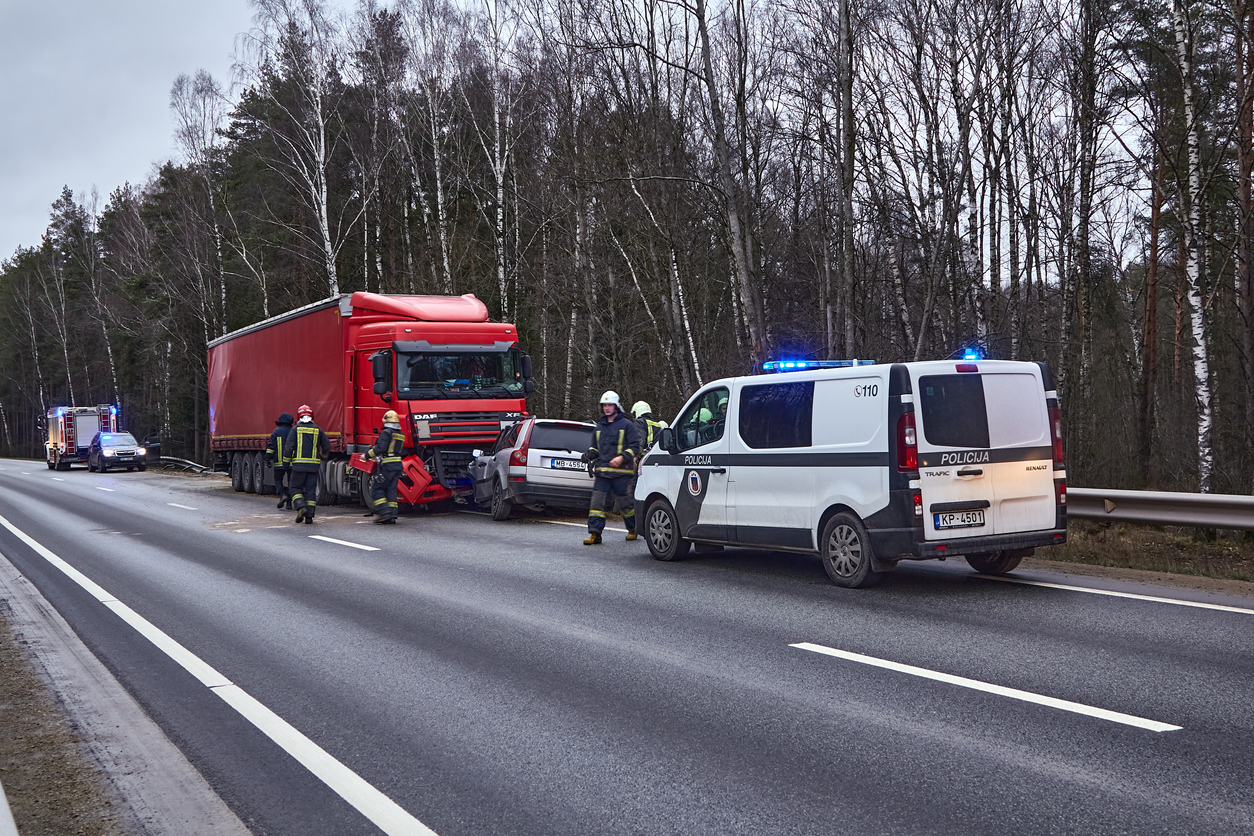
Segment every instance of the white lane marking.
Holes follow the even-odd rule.
[[[170,502],[166,505],[182,509],[195,511],[199,509],[193,507],[184,505],[177,503]]]
[[[1161,597],[1050,583],[1009,577],[980,574],[979,578],[1012,583],[1116,597],[1160,603],[1252,615],[1254,615],[1254,609]]]
[[[1076,713],[1157,732],[1180,730],[1182,727],[1064,700],[957,676],[810,643],[804,642],[789,645],[793,647],[942,682]]]
[[[115,490],[113,489],[106,488],[104,487],[96,486],[96,489],[108,492],[115,492]]]
[[[251,529],[243,528],[239,529],[235,529],[233,533],[246,533],[250,531],[251,531]]]
[[[51,477],[53,481],[64,481],[64,479],[59,477]]]
[[[168,635],[0,515],[0,523],[47,561],[120,617],[129,625],[196,678],[389,836],[437,836],[433,831],[273,712]]]
[[[373,547],[359,544],[319,535],[309,535],[311,539],[316,539],[331,543],[368,551],[379,551],[380,549]]]
[[[542,520],[543,522],[554,524],[573,526],[587,529],[587,524],[584,522],[576,522],[556,520]],[[607,526],[604,530],[622,533],[626,533],[626,528],[612,528]]]
[[[22,475],[31,475],[31,473],[29,472],[21,472]]]

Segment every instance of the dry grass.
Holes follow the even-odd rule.
[[[1071,520],[1068,526],[1068,541],[1065,545],[1039,550],[1036,556],[1050,560],[1100,566],[1127,568],[1215,578],[1254,581],[1254,538],[1243,532],[1209,530],[1203,534],[1192,528],[1092,522],[1087,520]]]

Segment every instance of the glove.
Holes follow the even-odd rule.
[[[590,450],[582,454],[581,460],[585,463],[591,463],[596,457],[596,453]]]

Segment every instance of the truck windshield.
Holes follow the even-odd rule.
[[[399,397],[413,399],[522,397],[524,393],[520,354],[515,348],[505,352],[410,353],[398,352],[397,375],[397,388]]]

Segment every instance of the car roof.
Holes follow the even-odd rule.
[[[554,426],[570,428],[595,428],[595,424],[591,422],[581,422],[562,419],[550,419],[534,418],[535,423],[547,426]]]

